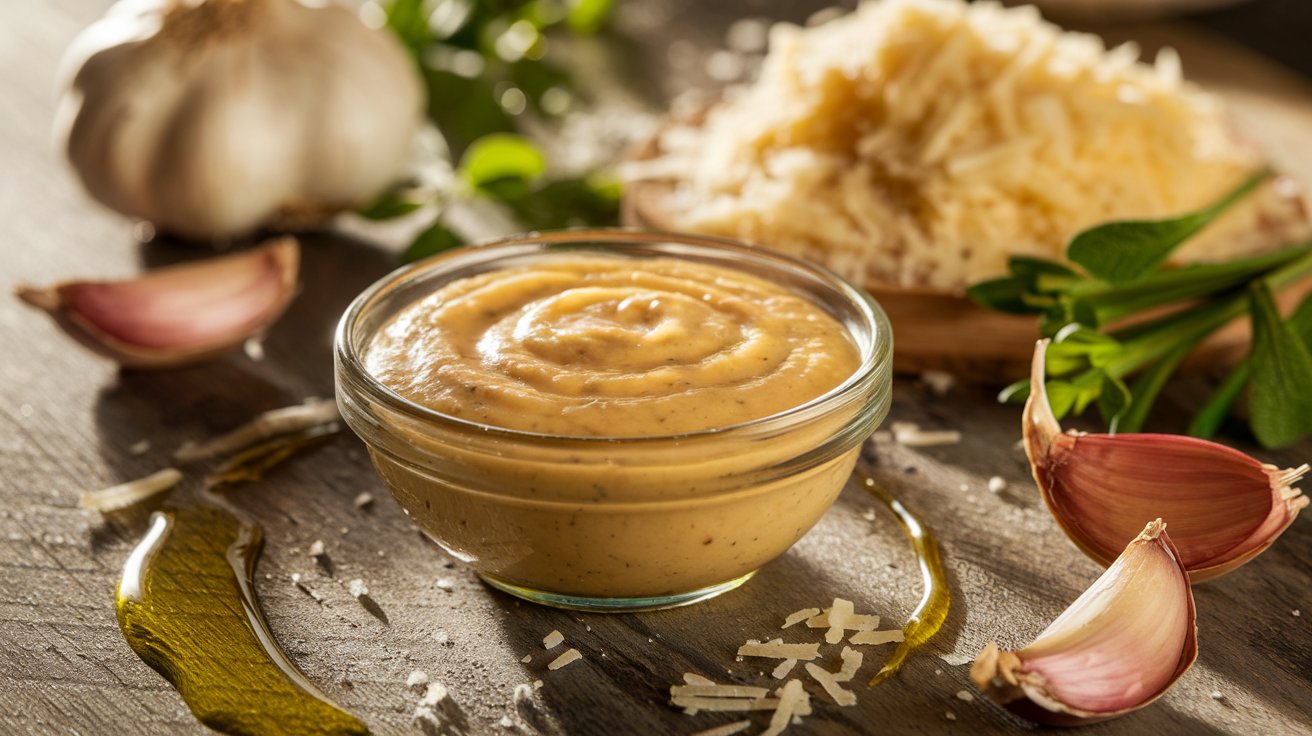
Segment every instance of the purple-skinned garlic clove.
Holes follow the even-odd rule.
[[[300,249],[295,239],[286,236],[249,251],[158,269],[133,279],[114,281],[71,281],[44,288],[21,286],[15,291],[22,300],[48,313],[65,331],[87,347],[128,367],[146,369],[168,368],[207,360],[237,347],[262,332],[280,316],[296,293]]]
[[[1046,725],[1072,726],[1109,719],[1139,709],[1160,697],[1187,671],[1197,657],[1196,616],[1191,587],[1177,550],[1165,532],[1166,525],[1158,518],[1134,538],[1110,567],[1030,644],[1016,651],[1001,650],[994,642],[985,646],[971,667],[971,679],[986,696],[1027,720]]]
[[[1025,407],[1023,434],[1033,474],[1048,507],[1064,531],[1081,550],[1105,566],[1118,556],[1124,540],[1133,536],[1144,519],[1160,517],[1167,522],[1192,582],[1207,580],[1233,570],[1268,548],[1309,502],[1294,485],[1308,470],[1308,465],[1282,470],[1223,445],[1186,436],[1158,434],[1095,434],[1062,431],[1050,408],[1044,387],[1047,340],[1037,343],[1032,366],[1030,397]]]

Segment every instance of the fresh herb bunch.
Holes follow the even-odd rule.
[[[1191,214],[1165,220],[1109,222],[1078,233],[1069,243],[1065,256],[1083,272],[1051,260],[1019,256],[1009,260],[1009,275],[973,285],[967,293],[977,304],[1000,312],[1038,315],[1041,334],[1054,338],[1047,355],[1048,394],[1056,416],[1081,412],[1096,403],[1111,432],[1140,432],[1158,394],[1184,358],[1207,337],[1235,319],[1248,315],[1254,333],[1249,354],[1237,365],[1192,420],[1188,432],[1197,437],[1212,437],[1247,386],[1249,390],[1250,426],[1256,439],[1268,449],[1289,446],[1312,431],[1312,295],[1304,299],[1287,319],[1281,317],[1271,295],[1312,273],[1312,245],[1304,244],[1221,263],[1161,268],[1171,252],[1257,188],[1272,173],[1262,170],[1212,205]],[[1028,396],[1028,378],[1004,388],[999,400],[1020,402]]]
[[[402,257],[409,262],[465,243],[463,238],[443,222],[445,206],[466,197],[499,202],[523,229],[548,229],[580,224],[603,225],[617,222],[619,184],[595,172],[565,177],[547,177],[547,157],[542,147],[525,133],[530,121],[550,123],[565,114],[579,101],[569,71],[545,59],[549,32],[592,36],[604,27],[614,0],[379,0],[389,27],[410,52],[426,84],[429,102],[428,115],[442,134],[452,161],[457,161],[454,178],[439,188],[419,186],[391,190],[359,213],[368,219],[391,219],[433,204],[438,213],[433,223],[416,237]]]

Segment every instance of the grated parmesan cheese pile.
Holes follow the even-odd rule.
[[[1064,32],[1041,19],[1032,7],[1006,9],[995,3],[952,0],[869,0],[851,14],[812,28],[776,24],[759,81],[711,109],[700,126],[668,128],[658,142],[660,154],[629,171],[629,178],[677,181],[659,205],[668,227],[740,238],[824,263],[854,281],[951,290],[1004,273],[1007,256],[1014,253],[1059,258],[1071,234],[1108,219],[1170,216],[1208,204],[1262,166],[1261,156],[1238,141],[1218,99],[1182,80],[1178,55],[1165,48],[1153,65],[1142,63],[1133,44],[1107,51],[1096,36]],[[1272,184],[1189,243],[1179,254],[1181,260],[1217,260],[1287,242],[1306,228],[1300,204],[1287,181]]]

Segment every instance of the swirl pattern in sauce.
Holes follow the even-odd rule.
[[[496,427],[561,436],[630,437],[670,435],[735,425],[797,407],[835,388],[855,372],[861,362],[844,326],[814,303],[782,287],[738,271],[689,261],[663,258],[637,259],[572,254],[557,260],[505,269],[455,281],[406,307],[377,333],[366,356],[368,370],[384,384],[412,401],[445,414]]]

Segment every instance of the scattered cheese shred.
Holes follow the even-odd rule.
[[[794,716],[809,714],[810,710],[809,697],[803,688],[800,680],[794,679],[785,684],[778,692],[779,701],[768,727],[762,732],[760,736],[778,736],[793,722]]]
[[[132,506],[175,487],[182,479],[181,472],[173,468],[166,468],[145,477],[100,490],[82,493],[78,504],[83,508],[106,512],[116,511]]]
[[[695,673],[684,673],[683,678],[685,683],[689,685],[696,685],[711,686],[716,684],[710,679]]]
[[[581,653],[576,649],[570,648],[548,664],[548,669],[553,671],[557,670],[582,658]]]
[[[742,732],[751,726],[751,720],[742,720],[697,732],[690,736],[733,736]]]
[[[958,444],[961,440],[961,433],[956,430],[923,430],[917,424],[897,422],[892,425],[893,436],[897,443],[907,447],[915,448]]]
[[[841,666],[840,670],[833,678],[839,682],[846,682],[853,679],[863,662],[863,654],[859,651],[845,646],[841,653]]]
[[[828,615],[829,628],[824,639],[829,644],[835,644],[843,640],[849,619],[854,613],[854,607],[852,602],[844,599],[834,599]]]
[[[825,690],[838,706],[846,707],[855,705],[857,701],[855,694],[842,688],[835,678],[834,673],[829,672],[812,663],[806,663],[805,669]]]
[[[416,688],[426,686],[428,683],[429,678],[426,672],[419,670],[413,670],[408,676],[406,682],[408,688]]]
[[[783,659],[812,660],[819,656],[819,643],[783,643],[780,639],[764,643],[757,643],[749,642],[738,649],[737,654],[743,656]]]
[[[784,679],[793,669],[796,665],[798,661],[797,659],[785,659],[773,670],[772,677],[776,679]]]
[[[557,630],[553,630],[543,638],[543,647],[547,649],[552,649],[561,644],[564,640],[563,635]]]
[[[850,643],[859,645],[863,644],[876,645],[903,641],[903,632],[900,630],[887,630],[885,631],[864,631],[855,633],[849,639]]]
[[[334,399],[310,398],[302,404],[270,410],[259,415],[249,423],[202,443],[186,442],[173,454],[176,461],[184,463],[210,459],[229,454],[280,435],[289,434],[322,425],[328,425],[340,421],[341,417]]]
[[[786,617],[781,628],[785,629],[811,618],[822,612],[817,608],[807,608],[795,612]]]
[[[734,698],[679,696],[671,699],[671,703],[686,710],[715,712],[730,711],[772,710],[777,708],[780,701],[774,698]]]
[[[670,688],[671,696],[715,697],[762,698],[769,694],[767,688],[722,684],[713,684],[711,685],[675,685]]]

